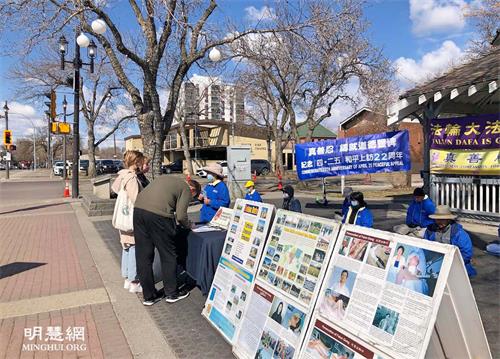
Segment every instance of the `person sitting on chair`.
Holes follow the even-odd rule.
[[[372,228],[373,226],[373,216],[371,212],[367,207],[367,205],[364,199],[363,193],[359,192],[353,192],[350,196],[350,206],[348,211],[343,218],[342,223],[348,224],[352,224],[365,227]]]
[[[421,238],[424,236],[426,228],[434,223],[433,219],[428,216],[433,215],[436,209],[432,200],[427,196],[422,188],[416,188],[413,193],[414,198],[407,211],[406,223],[404,224],[394,226],[393,231],[399,234],[409,235]]]

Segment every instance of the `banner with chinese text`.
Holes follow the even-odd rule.
[[[490,114],[484,115],[442,119],[436,119],[432,120],[430,125],[431,163],[430,169],[432,173],[469,174],[482,174],[489,175],[498,174],[500,170],[500,114]]]
[[[411,167],[409,147],[409,136],[408,131],[396,131],[377,134],[314,142],[295,145],[297,164],[297,173],[300,180],[343,175],[350,175],[383,172],[408,171]]]

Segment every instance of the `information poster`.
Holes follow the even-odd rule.
[[[238,199],[235,204],[219,264],[202,314],[207,318],[212,325],[218,329],[228,342],[233,343],[240,326],[248,301],[257,268],[263,249],[274,212],[274,206],[270,204],[260,203]]]
[[[270,204],[260,203],[238,199],[235,204],[223,251],[223,255],[253,273],[256,271],[266,239],[271,222],[274,210],[274,205]]]
[[[339,224],[330,220],[282,210],[278,210],[262,256],[255,285],[241,325],[241,329],[233,349],[234,354],[239,358],[251,359],[256,358],[298,358],[304,340],[315,300],[318,292],[339,231]]]
[[[329,258],[329,248],[333,246],[338,233],[339,226],[334,221],[294,212],[279,210],[267,242],[258,274],[258,278],[267,283],[286,296],[290,296],[306,307],[310,304],[316,289],[321,285],[322,271]]]
[[[453,250],[452,246],[442,245],[385,232],[353,226],[343,226],[332,256],[316,307],[314,320],[318,319],[332,328],[340,328],[366,343],[370,343],[381,352],[393,358],[423,358],[432,332],[433,325],[445,286],[452,258],[445,256]],[[353,357],[367,357],[361,351]]]
[[[233,210],[229,208],[221,207],[220,207],[210,222],[210,226],[212,226],[220,228],[226,230],[228,230],[231,219],[233,214]]]

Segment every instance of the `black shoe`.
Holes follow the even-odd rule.
[[[151,306],[158,302],[165,297],[165,295],[160,293],[161,292],[157,292],[154,298],[150,300],[145,300],[141,303],[146,306]]]
[[[178,301],[188,297],[190,294],[190,292],[184,290],[180,290],[175,294],[167,296],[166,297],[165,301],[168,303],[174,303]]]

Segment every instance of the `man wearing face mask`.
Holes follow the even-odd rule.
[[[469,277],[475,276],[477,273],[471,262],[473,254],[473,249],[471,240],[468,234],[459,223],[455,221],[457,216],[453,214],[448,205],[441,205],[436,208],[436,212],[428,217],[435,220],[436,223],[427,227],[424,238],[428,240],[453,245],[459,248],[461,254]]]
[[[205,187],[202,194],[200,194],[198,198],[203,204],[203,205],[200,211],[200,221],[204,223],[210,222],[220,207],[229,207],[230,203],[230,198],[229,191],[226,185],[223,181],[224,175],[222,165],[215,163],[202,169],[207,173],[207,178],[209,182]]]
[[[247,191],[246,195],[245,196],[245,200],[248,200],[256,202],[262,202],[262,199],[259,193],[256,191],[254,182],[250,180],[246,182],[245,187]]]
[[[160,258],[163,276],[164,294],[168,303],[172,303],[187,297],[190,293],[177,288],[177,261],[179,250],[176,240],[178,229],[177,223],[184,228],[190,228],[191,224],[188,218],[187,210],[191,201],[199,195],[201,187],[197,181],[191,180],[185,180],[170,176],[159,176],[138,194],[134,207],[133,222],[136,250],[137,273],[143,290],[144,305],[150,306],[160,300],[163,295],[156,291],[153,271],[154,249],[157,248]]]
[[[296,198],[294,196],[294,190],[292,186],[290,185],[286,185],[283,189],[283,203],[282,208],[290,211],[302,213],[300,201]]]
[[[422,188],[416,188],[413,193],[414,198],[407,211],[406,222],[407,223],[394,226],[393,231],[399,234],[415,236],[416,237],[423,238],[426,228],[435,222],[429,216],[435,212],[435,206],[432,200],[427,196]]]
[[[347,212],[343,218],[342,223],[352,224],[365,227],[372,228],[373,226],[373,217],[371,211],[367,207],[363,194],[360,192],[353,192],[350,196],[350,206]]]

